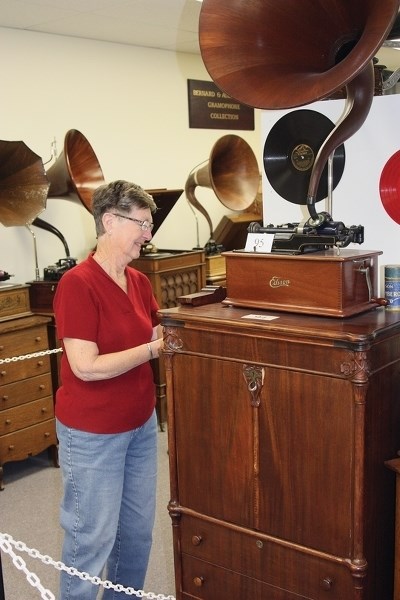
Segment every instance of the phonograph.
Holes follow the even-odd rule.
[[[348,247],[364,243],[364,227],[359,224],[349,226],[332,218],[331,203],[333,191],[340,180],[345,166],[344,142],[357,132],[368,116],[375,90],[374,54],[390,36],[399,8],[399,0],[387,0],[367,3],[363,0],[309,1],[285,0],[284,8],[274,0],[256,0],[252,2],[223,0],[204,0],[200,12],[199,39],[202,58],[211,77],[221,90],[242,103],[265,110],[290,109],[333,97],[339,91],[343,92],[345,100],[343,113],[335,124],[317,113],[305,109],[288,113],[269,133],[264,145],[264,171],[271,185],[285,201],[303,205],[309,214],[301,223],[249,225],[249,232],[274,236],[271,251],[266,254],[241,250],[225,253],[227,272],[227,304],[340,317],[351,316],[382,304],[376,293],[379,250],[365,251]],[[327,197],[330,210],[317,212],[316,204]],[[263,212],[267,219],[267,203]]]

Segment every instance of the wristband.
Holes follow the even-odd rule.
[[[147,343],[147,347],[150,355],[150,360],[154,358],[152,350],[150,343]]]

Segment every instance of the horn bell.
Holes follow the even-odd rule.
[[[75,129],[71,129],[67,133],[64,140],[64,148],[54,164],[47,170],[47,177],[50,183],[48,197],[66,197],[71,200],[76,201],[80,201],[87,210],[91,212],[92,197],[96,188],[105,183],[104,176],[95,152],[86,138],[81,132]]]
[[[230,96],[247,105],[263,109],[283,109],[304,105],[327,97],[344,86],[361,72],[387,37],[399,9],[399,0],[250,0],[203,0],[199,22],[199,39],[201,54],[207,70],[218,87]]]
[[[233,211],[241,211],[247,209],[254,201],[258,192],[260,175],[257,160],[249,144],[241,137],[233,134],[221,137],[213,146],[208,160],[205,164],[190,174],[186,182],[185,190],[188,201],[203,214],[207,220],[210,227],[210,237],[213,238],[213,226],[208,213],[195,196],[195,188],[199,186],[212,188],[220,202],[227,208]]]

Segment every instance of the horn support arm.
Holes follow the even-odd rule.
[[[203,214],[207,221],[210,229],[210,239],[213,239],[213,227],[211,219],[208,213],[198,200],[195,195],[195,190],[199,183],[197,179],[197,172],[193,172],[195,173],[190,174],[186,182],[185,186],[185,190],[186,196],[190,204]]]
[[[370,110],[374,94],[374,70],[372,59],[363,70],[352,80],[346,86],[346,100],[343,112],[335,127],[326,139],[320,149],[315,160],[311,173],[307,196],[307,206],[312,219],[318,220],[318,215],[315,208],[316,196],[320,179],[325,165],[329,158],[340,145],[354,134],[362,125],[366,119]]]

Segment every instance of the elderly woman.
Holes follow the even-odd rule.
[[[99,577],[106,566],[105,576],[114,583],[139,589],[143,588],[151,545],[155,509],[157,454],[157,428],[155,412],[155,392],[150,359],[158,357],[162,342],[157,316],[158,307],[148,279],[128,264],[139,257],[141,246],[151,240],[152,216],[157,207],[152,197],[137,185],[124,181],[115,181],[96,190],[93,196],[92,209],[98,241],[95,252],[62,276],[53,302],[58,335],[62,341],[61,384],[56,397],[56,412],[60,462],[63,477],[64,493],[61,508],[61,524],[65,532],[62,559],[65,564]],[[63,572],[60,585],[61,600],[94,600],[99,587]],[[119,597],[119,593],[111,588],[104,593],[104,599]]]

